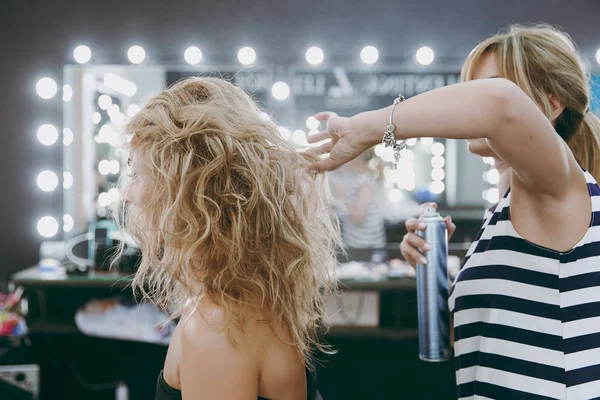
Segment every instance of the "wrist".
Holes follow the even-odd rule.
[[[354,119],[354,123],[360,133],[361,142],[363,143],[364,147],[369,148],[381,143],[385,131],[387,127],[387,120],[389,117],[389,112],[388,108],[365,112],[357,114],[350,118]]]

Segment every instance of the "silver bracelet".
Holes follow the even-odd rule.
[[[394,133],[395,129],[395,125],[393,123],[393,114],[396,107],[399,103],[405,101],[404,96],[400,94],[394,101],[392,109],[390,113],[389,120],[387,127],[382,140],[382,144],[386,147],[392,147],[394,152],[394,162],[396,165],[399,161],[401,156],[400,152],[406,147],[406,140],[396,140]]]

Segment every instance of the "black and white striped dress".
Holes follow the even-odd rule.
[[[509,207],[511,198],[509,190],[485,222],[470,249],[452,288],[449,303],[454,319],[456,373],[459,399],[566,399],[571,400],[600,399],[600,187],[589,173],[585,172],[592,203],[591,223],[585,235],[570,251],[561,253],[528,242],[516,232],[510,219]]]

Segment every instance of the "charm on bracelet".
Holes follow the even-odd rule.
[[[389,122],[387,128],[385,132],[382,140],[382,144],[386,147],[392,147],[394,154],[394,164],[398,164],[401,156],[401,151],[406,148],[406,140],[396,140],[394,133],[395,129],[395,125],[393,123],[393,115],[396,105],[405,100],[404,96],[400,95],[394,100],[392,109],[390,113]]]

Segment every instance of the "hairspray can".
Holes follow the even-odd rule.
[[[416,233],[426,241],[432,248],[426,253],[427,265],[417,264],[416,271],[417,296],[418,304],[419,356],[421,360],[434,362],[445,361],[451,359],[450,336],[450,322],[448,304],[448,294],[449,290],[447,262],[448,258],[448,234],[445,221],[436,211],[434,207],[427,207],[419,220],[427,225],[424,231],[417,230]]]

